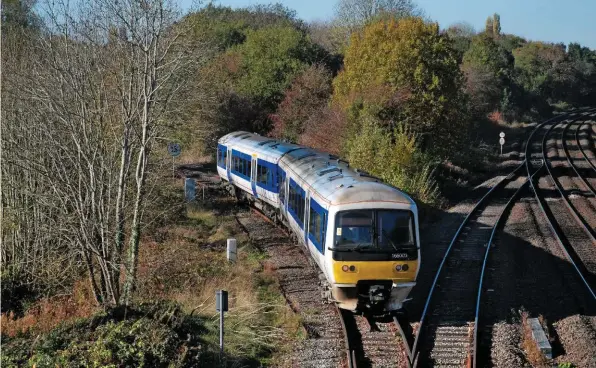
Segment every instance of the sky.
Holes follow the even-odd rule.
[[[596,0],[495,0],[491,1],[483,0],[414,0],[430,19],[438,22],[443,29],[457,22],[468,22],[477,30],[481,30],[484,26],[486,18],[496,12],[500,15],[502,32],[515,34],[531,40],[562,43],[578,42],[582,45],[596,50]],[[298,17],[306,21],[321,20],[328,20],[333,17],[336,0],[217,0],[217,4],[234,7],[243,7],[263,3],[279,2],[292,9],[296,10]],[[180,0],[183,7],[188,8],[194,0]]]

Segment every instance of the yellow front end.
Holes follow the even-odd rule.
[[[415,283],[418,266],[418,259],[409,261],[333,261],[332,266],[334,281],[331,289],[333,298],[338,304],[340,308],[351,310],[373,309],[373,304],[377,304],[374,308],[378,311],[389,312],[401,309]],[[370,300],[366,300],[366,296],[372,288],[382,289],[383,298],[375,303]]]
[[[417,259],[410,261],[349,261],[347,262],[333,261],[333,275],[335,284],[356,284],[361,280],[391,280],[395,283],[413,282],[416,278],[418,263]],[[404,265],[407,265],[406,269],[404,272]]]

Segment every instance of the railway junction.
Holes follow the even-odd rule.
[[[318,271],[303,247],[296,247],[287,231],[256,210],[246,208],[237,212],[238,223],[261,248],[268,253],[288,303],[301,316],[306,337],[288,358],[288,366],[315,367],[530,367],[554,366],[596,367],[596,109],[582,109],[559,115],[532,128],[526,139],[518,161],[508,173],[488,181],[477,189],[477,198],[454,207],[437,221],[421,225],[421,266],[416,285],[403,311],[381,318],[354,314],[321,301]],[[552,360],[536,343],[531,329],[537,322],[543,330],[551,350]]]

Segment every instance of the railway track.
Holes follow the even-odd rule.
[[[591,123],[583,123],[578,125],[575,132],[575,140],[578,147],[585,161],[593,170],[596,174],[596,166],[593,161],[595,159],[594,154],[591,150],[590,147],[592,140],[590,135],[592,130],[590,128],[590,132],[586,132],[583,136],[584,140],[583,141],[587,143],[586,145],[582,144],[582,140],[580,137],[580,132],[582,127],[587,126],[591,127],[596,126],[596,123],[593,122]],[[587,155],[591,152],[591,156]]]
[[[417,367],[429,366],[442,367],[450,367],[475,366],[476,358],[476,341],[480,332],[477,323],[479,316],[483,282],[486,264],[491,244],[506,212],[527,183],[525,176],[521,175],[523,166],[519,165],[512,173],[505,177],[484,195],[464,220],[454,236],[439,266],[424,308],[412,350],[413,365]]]
[[[351,312],[337,308],[337,312],[340,318],[345,339],[344,355],[345,359],[345,364],[348,368],[383,367],[411,367],[410,361],[411,357],[410,352],[411,336],[409,323],[404,319],[397,316],[387,316],[382,319],[366,318],[360,315],[356,315]]]
[[[569,261],[586,287],[586,291],[596,301],[596,294],[594,290],[594,275],[596,275],[596,250],[592,230],[578,214],[573,205],[565,195],[563,189],[553,173],[552,167],[548,156],[549,136],[556,126],[560,124],[570,124],[570,119],[548,125],[543,123],[531,134],[526,145],[526,157],[534,158],[526,161],[526,170],[536,199],[543,214],[546,218],[557,241]],[[540,176],[546,171],[547,176]],[[545,194],[549,194],[548,201]]]

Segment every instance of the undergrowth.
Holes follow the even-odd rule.
[[[157,226],[142,239],[139,256],[139,266],[136,296],[132,306],[103,310],[95,304],[85,281],[78,282],[70,295],[40,300],[32,305],[22,316],[2,315],[2,366],[69,367],[91,366],[124,367],[258,366],[273,364],[301,337],[300,319],[287,305],[280,291],[275,271],[266,265],[266,255],[258,250],[239,226],[231,211],[238,204],[210,190],[206,195],[207,201],[188,205],[181,215],[170,216],[168,221],[154,222]],[[218,288],[229,291],[229,310],[225,317],[225,359],[219,359],[219,316],[215,309],[215,292]],[[226,238],[236,237],[238,245],[238,260],[234,264],[226,260]],[[183,196],[178,185],[175,195],[167,192],[168,197]]]

